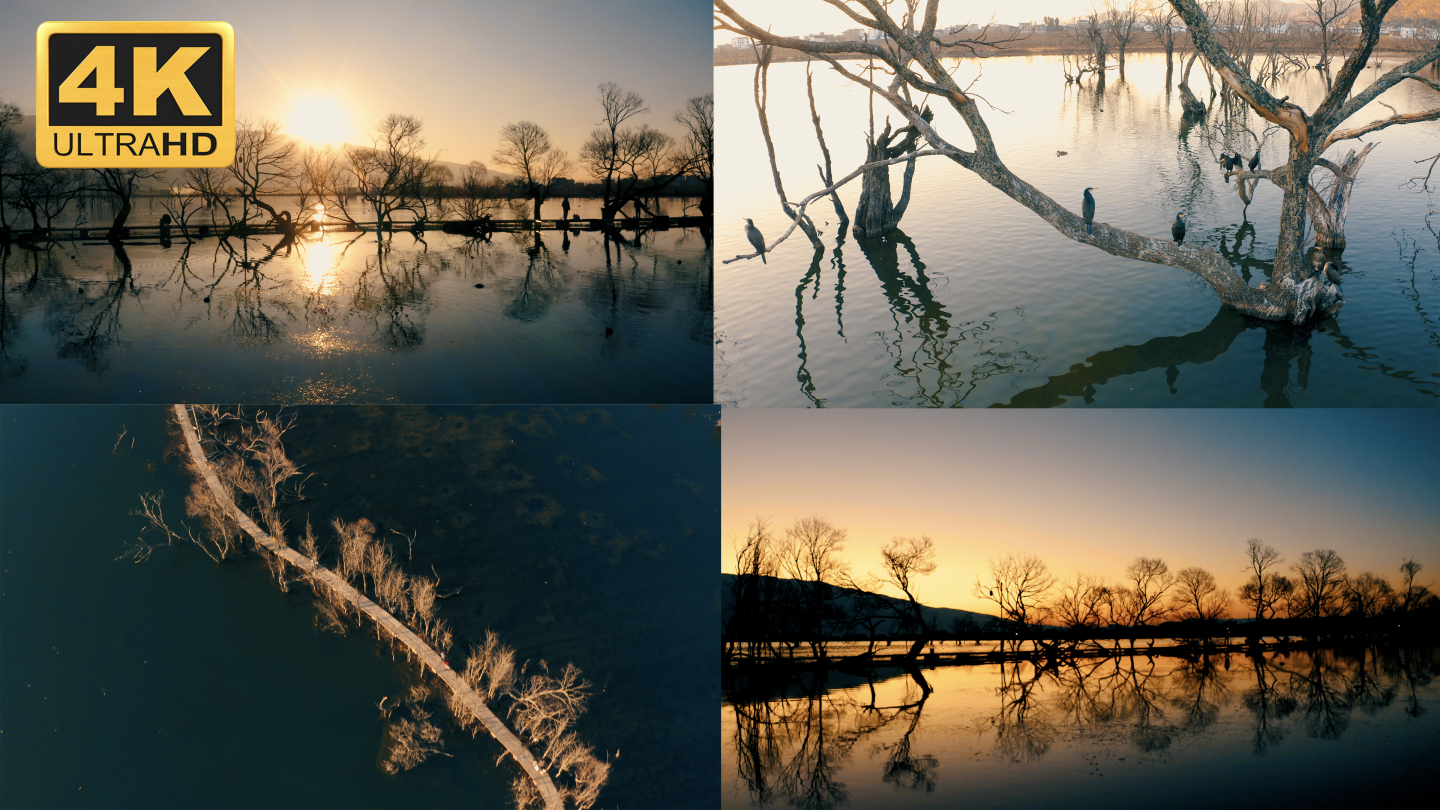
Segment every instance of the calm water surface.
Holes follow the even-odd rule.
[[[217,399],[293,402],[707,402],[712,400],[712,296],[709,246],[699,230],[677,229],[650,233],[621,245],[600,232],[495,233],[489,243],[431,231],[421,241],[404,230],[388,236],[383,250],[372,234],[328,233],[275,252],[280,236],[231,241],[232,255],[213,237],[191,245],[140,240],[117,251],[107,244],[65,243],[43,252],[14,247],[0,259],[0,400],[14,402],[207,401]]]
[[[12,405],[0,410],[0,643],[0,779],[5,807],[509,807],[513,766],[495,767],[500,745],[446,728],[446,752],[394,778],[378,770],[385,724],[374,707],[381,697],[402,691],[414,675],[367,632],[339,635],[318,630],[304,589],[282,594],[256,559],[217,566],[192,547],[165,548],[140,565],[113,559],[140,530],[137,492],[163,490],[168,518],[180,520],[189,483],[165,451],[175,447],[160,406],[42,408]],[[287,447],[312,473],[306,501],[286,513],[293,526],[311,516],[327,542],[329,517],[370,517],[393,543],[392,529],[416,536],[413,560],[402,542],[395,551],[410,572],[435,570],[462,595],[436,604],[462,641],[494,628],[526,661],[576,662],[596,688],[579,734],[615,764],[602,806],[716,807],[713,707],[719,692],[717,651],[709,640],[717,592],[692,587],[710,566],[718,523],[718,441],[715,408],[567,410],[302,408]]]
[[[1251,321],[1223,307],[1207,284],[1187,271],[1119,258],[1067,240],[1022,207],[948,160],[921,159],[908,211],[893,238],[861,245],[847,235],[839,246],[830,203],[811,205],[828,246],[816,265],[804,236],[790,238],[763,264],[756,260],[717,265],[716,400],[742,406],[1027,406],[1094,405],[1103,407],[1436,406],[1440,384],[1440,199],[1403,186],[1440,139],[1440,122],[1385,129],[1354,190],[1342,267],[1346,305],[1337,318],[1299,329]],[[1228,255],[1255,285],[1264,282],[1274,251],[1280,195],[1263,183],[1247,213],[1215,162],[1221,150],[1254,154],[1254,141],[1242,128],[1265,132],[1256,117],[1213,108],[1205,123],[1182,127],[1178,91],[1165,92],[1163,54],[1131,55],[1124,83],[1112,73],[1104,94],[1064,84],[1058,58],[1038,56],[985,59],[977,90],[999,108],[982,110],[1010,169],[1077,212],[1084,187],[1096,187],[1097,219],[1165,239],[1177,211],[1188,214],[1189,240]],[[751,252],[743,231],[746,216],[771,240],[789,225],[779,209],[752,98],[753,66],[716,68],[720,144],[727,169],[720,177],[717,260]],[[818,189],[814,166],[821,160],[805,94],[804,63],[771,67],[769,115],[787,195],[795,201]],[[867,93],[816,66],[815,95],[838,176],[863,162]],[[1384,96],[1401,112],[1434,107],[1438,94],[1411,81]],[[1311,109],[1324,90],[1312,72],[1277,89]],[[956,113],[936,103],[936,128],[963,149],[972,145]],[[1285,138],[1271,131],[1262,150],[1262,166],[1276,166],[1284,155]],[[977,76],[980,61],[950,61],[963,87]],[[851,215],[861,188],[857,179],[840,192]],[[876,103],[877,130],[901,117]],[[1391,114],[1376,104],[1353,119],[1360,123]],[[892,167],[892,190],[898,200],[904,167]],[[1198,71],[1191,83],[1208,96]],[[1331,148],[1342,156],[1355,142]]]
[[[1246,657],[1095,659],[1040,672],[1028,664],[947,667],[924,671],[935,692],[925,697],[911,676],[891,674],[872,681],[833,673],[825,683],[728,687],[721,714],[723,807],[1033,807],[1076,806],[1137,807],[1269,803],[1291,806],[1369,805],[1381,793],[1394,801],[1420,793],[1440,745],[1440,723],[1436,716],[1440,659],[1432,648],[1362,648]]]

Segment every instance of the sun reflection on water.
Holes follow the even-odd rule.
[[[338,254],[333,245],[326,241],[325,235],[322,233],[312,240],[307,240],[303,259],[304,265],[303,285],[307,292],[325,295],[334,293],[338,284],[334,265],[338,262]],[[323,212],[316,216],[323,217]]]

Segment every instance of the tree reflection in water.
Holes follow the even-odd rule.
[[[905,727],[898,741],[877,743],[871,751],[886,755],[880,778],[898,788],[931,793],[937,780],[938,758],[913,752],[912,744],[926,700],[926,693],[913,679],[907,683],[901,704],[878,706],[872,679],[868,702],[862,702],[857,691],[828,691],[820,684],[812,681],[776,687],[783,695],[751,702],[737,701],[730,706],[736,724],[731,743],[740,776],[746,783],[752,803],[761,806],[780,804],[817,810],[835,807],[848,801],[847,787],[835,777],[858,743],[892,725]]]
[[[80,242],[0,248],[0,385],[14,386],[3,395],[16,401],[68,401],[77,393],[119,400],[160,383],[178,392],[268,385],[267,364],[291,374],[273,394],[282,399],[314,397],[304,386],[322,377],[337,389],[385,399],[414,388],[455,397],[482,377],[471,368],[508,361],[535,369],[532,376],[495,384],[492,397],[534,396],[534,379],[554,377],[555,396],[625,402],[628,390],[657,401],[690,400],[702,386],[709,396],[713,280],[705,234],[686,227],[620,241],[605,233],[499,232],[478,237],[398,231],[378,241],[373,233],[304,232],[182,241]],[[425,363],[376,362],[377,351],[420,352],[459,371],[439,379]],[[614,377],[569,375],[577,356],[592,351],[613,363]],[[335,362],[344,355],[367,356],[357,364]],[[228,363],[239,346],[245,356],[240,364]],[[109,372],[110,378],[86,389],[92,378]],[[563,240],[571,243],[568,254],[556,246]],[[601,265],[602,247],[611,263]]]
[[[1344,738],[1355,712],[1374,714],[1401,701],[1405,714],[1416,718],[1426,710],[1421,693],[1440,672],[1436,648],[1369,647],[1255,654],[1238,667],[1231,654],[1194,655],[1186,658],[1121,655],[937,669],[930,674],[937,691],[929,694],[912,675],[878,681],[854,675],[806,673],[767,683],[754,671],[732,679],[726,711],[735,721],[727,751],[753,805],[831,808],[847,802],[857,772],[904,791],[935,792],[945,760],[927,750],[928,743],[955,741],[965,729],[920,722],[927,703],[946,719],[955,715],[953,700],[982,700],[991,707],[968,724],[997,761],[1020,765],[1037,762],[1056,749],[1076,745],[1088,751],[1117,744],[1139,753],[1183,757],[1188,749],[1174,747],[1181,738],[1229,735],[1259,756],[1271,754],[1293,729],[1327,741]],[[954,694],[955,685],[982,676],[996,685],[978,693]],[[869,762],[853,763],[860,741],[869,741]],[[951,765],[954,779],[964,779],[959,762]],[[1220,722],[1228,714],[1245,722]]]
[[[890,358],[891,376],[907,381],[910,393],[903,396],[908,404],[936,407],[963,406],[987,379],[1036,371],[1045,358],[1003,331],[1002,318],[1023,315],[1022,308],[992,312],[983,319],[952,326],[952,315],[934,291],[916,244],[899,229],[883,238],[856,241],[856,246],[874,271],[894,322],[891,333],[877,334]],[[1163,368],[1170,394],[1177,395],[1182,366],[1207,364],[1228,353],[1238,337],[1252,329],[1264,330],[1263,361],[1258,382],[1265,407],[1291,407],[1292,392],[1307,390],[1314,351],[1310,340],[1317,335],[1330,339],[1359,367],[1440,395],[1436,382],[1412,370],[1387,366],[1374,348],[1356,345],[1344,332],[1337,317],[1298,326],[1255,320],[1222,305],[1206,327],[1185,335],[1156,337],[1143,343],[1099,351],[1043,382],[992,404],[997,407],[1057,407],[1074,398],[1094,405],[1100,385]],[[806,327],[816,325],[805,311],[806,300],[819,302],[826,253],[820,250],[796,288],[797,381],[802,395],[819,408],[829,404],[822,393],[825,385],[815,379]],[[1234,228],[1222,227],[1214,230],[1215,247],[1245,279],[1268,279],[1274,262],[1261,258],[1265,246],[1258,244],[1254,225],[1246,220]],[[846,340],[843,316],[845,281],[845,240],[843,234],[828,255],[828,264],[835,269],[834,320],[837,335]],[[1396,238],[1413,277],[1415,259],[1422,251],[1404,249],[1409,242]],[[1416,306],[1436,346],[1440,338],[1421,307]],[[1405,294],[1419,302],[1418,286],[1411,281]],[[904,248],[909,268],[903,268],[899,249]],[[1341,260],[1341,273],[1351,272]]]

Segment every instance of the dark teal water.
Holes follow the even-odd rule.
[[[164,489],[168,517],[179,519],[188,482],[164,453],[169,439],[160,407],[6,407],[0,414],[0,654],[0,802],[9,807],[491,807],[508,805],[513,766],[494,767],[499,745],[447,729],[446,752],[395,778],[376,768],[384,729],[375,702],[402,689],[411,674],[366,632],[341,636],[317,631],[304,593],[281,594],[258,562],[215,564],[190,547],[163,549],[141,565],[113,560],[142,524],[129,514],[140,491]],[[709,640],[716,593],[692,587],[712,555],[718,497],[718,449],[711,415],[612,408],[611,429],[596,417],[589,445],[584,424],[564,428],[532,445],[520,430],[504,471],[554,469],[533,476],[566,510],[547,526],[523,534],[508,517],[492,524],[482,510],[464,508],[496,475],[462,473],[441,458],[459,446],[406,428],[391,408],[365,419],[348,407],[324,413],[305,407],[289,447],[317,472],[307,510],[319,515],[369,516],[382,526],[419,528],[414,566],[435,564],[447,579],[475,579],[460,597],[440,604],[462,637],[491,625],[527,659],[578,663],[597,689],[581,735],[616,762],[603,806],[715,806],[717,749],[711,730],[719,661]],[[387,503],[415,503],[442,486],[454,501],[427,509],[439,524],[464,523],[468,532],[441,535],[386,513]],[[605,482],[565,492],[555,450],[562,445],[606,474]],[[599,509],[618,532],[594,547],[566,519]],[[362,422],[379,456],[320,448],[319,438],[353,434]],[[562,592],[544,592],[556,569],[537,565],[553,557],[570,580]],[[676,475],[701,486],[701,494],[675,497]],[[617,461],[594,455],[601,448],[635,453]],[[464,565],[483,563],[495,576],[466,575]],[[110,451],[123,425],[129,432],[117,453]],[[327,473],[349,470],[323,487]]]

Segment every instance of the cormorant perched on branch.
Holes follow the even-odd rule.
[[[1086,233],[1092,233],[1092,227],[1095,211],[1095,202],[1094,197],[1090,193],[1093,187],[1087,187],[1084,191],[1084,199],[1082,207],[1082,214],[1086,227]]]
[[[1251,172],[1256,171],[1260,165],[1260,152],[1257,146],[1257,151],[1250,160],[1248,165]]]
[[[1241,159],[1238,153],[1232,156],[1222,152],[1221,157],[1221,161],[1222,169],[1225,173],[1224,180],[1227,185],[1229,181],[1229,172],[1237,168],[1241,165]]]
[[[1184,239],[1186,232],[1186,226],[1183,213],[1177,213],[1177,217],[1172,224],[1172,237],[1177,244],[1183,244]]]
[[[746,218],[746,234],[749,241],[759,254],[762,259],[762,263],[769,264],[765,259],[765,241],[759,230],[753,225],[753,221],[749,218]]]

